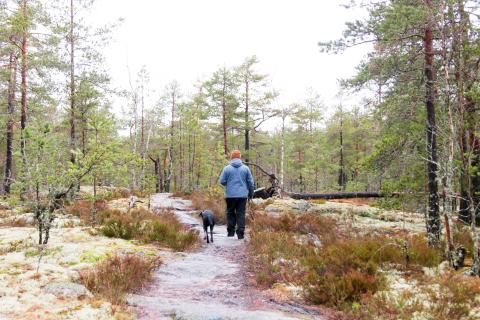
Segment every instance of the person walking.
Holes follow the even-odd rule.
[[[221,174],[219,181],[225,188],[225,199],[227,207],[227,227],[228,237],[233,237],[236,231],[238,239],[243,239],[245,231],[245,215],[247,200],[253,197],[254,189],[254,182],[253,177],[248,166],[243,164],[241,158],[241,152],[238,150],[233,150],[231,154],[231,160],[229,165],[225,166]]]

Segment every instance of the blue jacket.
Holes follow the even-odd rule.
[[[240,159],[236,158],[236,159],[231,160],[230,164],[225,167],[222,172],[219,180],[220,184],[226,187],[225,198],[247,198],[249,195],[253,197],[254,187],[254,181],[252,175],[248,166],[244,165]]]

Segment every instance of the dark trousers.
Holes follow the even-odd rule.
[[[226,198],[227,210],[227,230],[229,235],[233,235],[236,231],[237,235],[243,236],[245,229],[245,215],[247,199],[245,198]]]

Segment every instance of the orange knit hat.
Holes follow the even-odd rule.
[[[233,150],[231,153],[231,159],[240,158],[241,158],[241,152],[238,150]]]

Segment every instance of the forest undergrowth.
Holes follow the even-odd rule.
[[[276,217],[258,212],[251,222],[251,240],[248,245],[248,264],[259,286],[270,288],[278,284],[291,284],[301,288],[302,299],[311,304],[328,306],[344,312],[346,318],[359,319],[411,319],[416,316],[423,316],[429,319],[473,319],[477,316],[471,312],[480,306],[476,296],[480,293],[480,280],[449,269],[429,275],[425,270],[435,270],[446,259],[443,251],[429,247],[424,234],[401,232],[387,232],[378,230],[367,233],[348,228],[335,218],[308,213],[304,214],[284,213]],[[456,240],[467,248],[471,248],[471,241],[461,227],[457,227],[454,234]],[[397,290],[393,287],[398,279],[409,286],[403,290]]]
[[[165,246],[177,251],[182,251],[191,249],[197,245],[198,241],[198,236],[197,232],[190,230],[180,223],[180,222],[170,210],[159,210],[153,211],[142,208],[135,208],[126,212],[116,209],[111,209],[106,206],[106,201],[97,201],[96,206],[97,211],[96,216],[96,221],[100,231],[104,236],[124,239],[127,240],[137,240],[146,243],[156,243],[162,246]],[[87,223],[91,222],[91,215],[92,205],[89,201],[81,200],[77,200],[71,206],[67,207],[67,212],[79,217]]]

